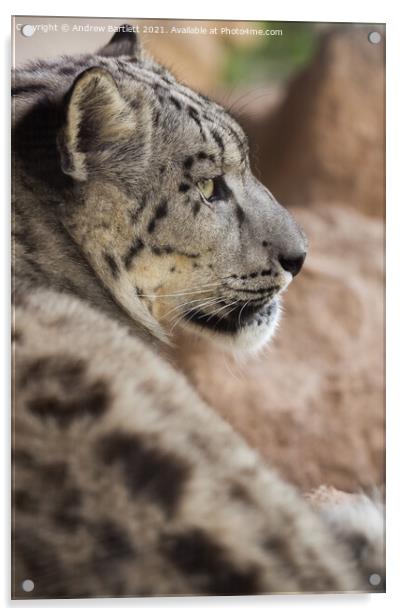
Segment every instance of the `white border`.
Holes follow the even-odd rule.
[[[381,611],[386,613],[400,604],[399,591],[402,567],[400,523],[401,518],[400,449],[402,404],[399,385],[402,375],[402,338],[400,325],[402,318],[401,268],[402,264],[401,246],[402,240],[401,155],[402,133],[400,120],[402,105],[400,77],[401,40],[401,22],[397,3],[389,0],[373,3],[335,0],[331,3],[308,0],[298,3],[285,0],[274,2],[251,0],[235,3],[229,0],[207,0],[185,4],[177,0],[147,2],[143,4],[125,1],[102,5],[79,0],[71,0],[66,4],[57,5],[49,1],[3,3],[1,25],[3,32],[3,81],[2,112],[3,143],[0,168],[2,173],[3,199],[1,230],[3,234],[2,250],[2,350],[1,389],[3,393],[3,464],[1,500],[3,542],[0,575],[2,606],[17,612],[27,607],[34,611],[50,608],[54,611],[67,608],[77,613],[86,608],[92,612],[99,609],[114,610],[118,607],[148,614],[162,611],[169,614],[179,610],[194,613],[230,611],[230,614],[244,614],[245,610],[266,614],[268,610],[286,614],[296,610],[300,614],[339,614],[340,610],[355,614],[376,615]],[[9,386],[9,338],[8,327],[9,313],[7,296],[9,288],[8,261],[9,235],[9,98],[10,14],[20,14],[81,16],[174,17],[201,19],[264,19],[290,21],[318,21],[387,23],[387,293],[387,550],[387,595],[358,596],[308,595],[221,599],[171,599],[40,601],[10,602],[9,597],[9,455],[9,418],[4,411],[7,407]]]

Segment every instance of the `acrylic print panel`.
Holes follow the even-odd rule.
[[[385,592],[384,525],[384,175],[384,25],[348,24],[71,18],[20,16],[13,18],[12,140],[13,234],[13,462],[12,595],[15,599],[214,595],[256,595],[278,593]]]

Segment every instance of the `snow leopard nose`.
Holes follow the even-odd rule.
[[[300,272],[304,263],[306,256],[306,251],[301,253],[290,256],[288,255],[279,255],[278,260],[283,269],[288,272],[294,277]]]

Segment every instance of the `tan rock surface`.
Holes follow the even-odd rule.
[[[385,92],[385,54],[383,41],[377,45],[369,43],[367,36],[374,27],[342,27],[324,34],[321,45],[313,62],[291,81],[284,101],[274,113],[268,104],[265,116],[245,118],[244,123],[251,134],[258,149],[257,169],[262,180],[283,204],[288,205],[334,201],[348,204],[369,215],[384,216],[385,184],[384,166],[385,156],[384,112]]]
[[[304,269],[285,294],[282,324],[272,344],[261,356],[239,363],[197,337],[184,337],[182,352],[175,351],[175,358],[205,399],[220,413],[287,478],[306,491],[324,484],[348,491],[384,483],[384,361],[383,269],[384,251],[382,222],[354,212],[347,208],[325,204],[320,207],[297,208],[295,214],[310,239],[310,250]]]

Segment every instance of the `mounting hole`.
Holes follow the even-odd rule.
[[[25,24],[21,29],[22,36],[29,37],[33,36],[35,29],[33,25]]]
[[[27,579],[22,582],[22,589],[26,592],[32,592],[32,591],[34,588],[34,583],[31,579]]]
[[[28,579],[27,579],[22,582],[22,589],[26,592],[32,592],[34,588],[34,583],[32,580]]]
[[[376,31],[375,31],[368,33],[368,38],[369,42],[373,44],[377,44],[380,43],[382,38],[380,33]]]
[[[378,586],[381,582],[381,576],[378,574],[374,573],[369,576],[369,582],[371,586]]]

